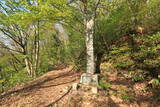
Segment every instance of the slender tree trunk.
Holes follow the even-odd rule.
[[[39,52],[40,48],[39,39],[39,32],[40,34],[39,29],[39,22],[38,20],[37,28],[37,32],[35,34],[35,39],[34,46],[35,44],[34,57],[33,55],[34,59],[34,62],[33,60],[34,64],[34,68],[32,72],[32,76],[35,77],[36,77],[36,73],[38,68],[39,58]]]
[[[34,68],[33,73],[33,77],[36,77],[37,67],[38,69],[39,56],[39,40],[37,38],[36,44],[35,55]]]
[[[28,74],[31,75],[32,72],[30,63],[28,58],[25,58],[25,63]]]
[[[24,60],[27,72],[29,73],[27,74],[31,76],[32,72],[32,65],[30,61],[28,55],[27,57],[28,53],[27,48],[27,43],[25,46],[21,47],[21,50],[24,56],[25,56]]]

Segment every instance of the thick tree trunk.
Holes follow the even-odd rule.
[[[94,51],[93,42],[93,38],[94,28],[93,30],[94,26],[94,20],[92,19],[90,20],[86,20],[86,24],[85,22],[86,28],[86,33],[85,31],[86,35],[86,45],[87,59],[87,73],[92,74],[96,73],[95,72],[95,68],[94,57]]]
[[[94,31],[96,14],[96,10],[99,3],[98,1],[98,5],[97,3],[94,11],[91,15],[91,13],[87,13],[89,12],[88,10],[87,3],[88,5],[87,1],[82,3],[84,3],[84,20],[85,30],[86,48],[87,60],[87,64],[86,73],[85,73],[81,75],[81,79],[80,83],[87,85],[89,85],[93,84],[98,85],[98,79],[99,81],[98,77],[99,79],[98,75],[94,75],[95,73],[95,63],[94,50],[93,41],[94,43],[93,39],[94,40],[93,36],[94,38]]]
[[[94,75],[95,73],[95,63],[94,59],[95,61],[94,54],[93,40],[94,26],[94,21],[93,19],[87,20],[87,19],[86,17],[85,24],[86,25],[85,28],[86,26],[85,30],[86,30],[85,32],[86,36],[85,34],[86,38],[86,45],[87,61],[87,69],[86,73],[85,73],[81,75],[81,79],[80,83],[84,84],[85,85],[89,85],[93,84],[97,85],[98,83],[98,75]]]

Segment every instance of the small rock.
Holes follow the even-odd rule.
[[[98,88],[96,87],[92,87],[91,91],[92,89],[92,93],[93,93],[97,94],[98,92]]]
[[[72,86],[72,90],[77,91],[78,89],[78,83],[74,83]]]
[[[64,90],[59,92],[66,92],[68,89],[68,87],[64,87],[63,89]]]

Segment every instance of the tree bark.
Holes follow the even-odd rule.
[[[40,46],[39,39],[40,41],[39,35],[40,31],[39,30],[39,26],[40,22],[38,20],[37,25],[35,28],[37,27],[37,30],[35,30],[35,34],[34,37],[35,35],[34,40],[34,45],[33,43],[34,47],[32,55],[33,53],[32,58],[33,69],[31,70],[32,72],[31,71],[31,76],[35,78],[36,77],[36,73],[38,68],[39,60],[39,56]]]
[[[31,75],[31,71],[32,73],[31,68],[29,61],[29,59],[27,58],[25,58],[25,63],[28,74]]]
[[[100,74],[100,66],[103,54],[104,53],[97,53],[96,56],[96,72],[94,72]]]
[[[86,28],[86,33],[85,31],[86,35],[86,46],[87,60],[87,73],[92,74],[96,73],[95,72],[95,68],[94,57],[94,53],[93,40],[94,26],[94,19],[93,18],[89,20],[86,18],[85,22]]]
[[[95,72],[95,65],[94,50],[93,42],[94,32],[95,16],[94,12],[93,14],[89,14],[88,11],[87,3],[88,2],[84,3],[84,18],[85,34],[85,40],[86,48],[87,62],[86,67],[87,65],[86,69],[86,73],[82,74],[81,77],[80,83],[84,84],[85,85],[98,84],[98,78],[97,76],[94,76]],[[93,78],[96,77],[97,77],[97,78]]]

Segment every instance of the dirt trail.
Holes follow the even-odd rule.
[[[110,83],[110,87],[108,91],[104,91],[100,92],[97,94],[90,93],[88,92],[81,92],[77,94],[72,94],[72,98],[69,102],[71,103],[66,107],[160,107],[160,102],[152,98],[153,94],[156,94],[152,92],[143,92],[146,82],[134,82],[129,79],[124,77],[124,76],[119,75],[119,73],[117,72],[106,72],[104,73],[103,73],[106,79],[105,79],[107,83]]]
[[[111,84],[109,91],[107,92],[108,94],[104,93],[100,94],[93,94],[89,92],[81,91],[75,93],[75,92],[71,90],[71,85],[75,82],[79,81],[79,78],[81,74],[81,72],[76,72],[71,68],[73,67],[69,67],[64,69],[51,71],[36,79],[23,85],[16,87],[8,92],[0,96],[0,107],[53,107],[106,107],[160,107],[160,102],[152,100],[152,93],[144,93],[143,90],[145,86],[144,82],[140,83],[136,83],[122,76],[121,76],[116,72],[106,72],[102,74],[106,77],[106,82]],[[132,100],[129,103],[128,100]],[[128,101],[123,101],[126,100]]]
[[[49,72],[31,82],[25,84],[21,86],[17,87],[6,94],[0,97],[5,97],[0,99],[0,107],[46,107],[53,104],[61,98],[69,89],[73,82],[75,82],[79,77],[80,73],[75,73],[77,72],[73,71],[71,67],[61,70],[57,70]]]
[[[152,96],[156,93],[159,93],[156,91],[157,92],[152,91],[144,92],[145,86],[146,88],[147,81],[139,82],[134,82],[130,79],[120,75],[119,74],[118,72],[107,72],[106,75],[107,79],[105,80],[107,81],[111,84],[109,94],[110,94],[109,96],[114,104],[115,104],[115,107],[160,107],[160,103],[159,101],[155,101]]]

